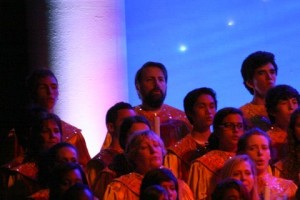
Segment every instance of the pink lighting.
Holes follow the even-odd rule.
[[[59,1],[53,0],[49,2],[50,10],[49,22],[50,48],[50,52],[51,67],[58,79],[60,87],[59,89],[60,93],[56,111],[61,118],[81,129],[87,143],[90,154],[94,156],[100,149],[106,133],[105,116],[107,109],[118,101],[128,101],[128,86],[126,60],[125,19],[124,10],[124,2],[119,0],[104,0],[90,1],[77,0]]]

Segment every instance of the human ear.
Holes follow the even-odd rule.
[[[115,131],[115,127],[114,127],[113,123],[107,123],[106,126],[109,133],[113,133]]]
[[[245,82],[247,86],[253,89],[254,89],[254,87],[253,80],[249,80]]]

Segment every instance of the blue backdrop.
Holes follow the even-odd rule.
[[[239,107],[253,98],[243,85],[240,70],[243,59],[251,53],[258,50],[269,51],[275,54],[279,70],[277,84],[286,83],[298,89],[300,80],[298,76],[299,71],[300,45],[300,0],[213,0],[209,1],[199,0],[184,1],[180,0],[125,0],[126,17],[129,93],[129,101],[134,105],[140,104],[134,85],[134,75],[138,68],[147,61],[155,61],[162,62],[167,67],[169,74],[168,91],[165,103],[183,109],[182,101],[187,92],[198,87],[211,87],[216,91],[219,104],[218,109],[227,106]]]

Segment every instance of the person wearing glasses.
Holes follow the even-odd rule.
[[[217,182],[218,172],[223,166],[226,161],[236,155],[237,147],[239,138],[243,135],[245,127],[245,123],[242,112],[238,109],[231,107],[227,107],[218,111],[214,117],[213,126],[214,131],[209,138],[209,147],[211,151],[193,161],[190,171],[188,180],[188,184],[194,194],[194,198],[200,200],[211,200],[211,195]]]
[[[258,127],[266,131],[270,128],[270,122],[266,111],[265,104],[265,99],[267,91],[271,88],[275,86],[276,82],[277,75],[278,69],[277,65],[275,61],[275,57],[273,53],[262,51],[257,51],[252,53],[243,61],[241,69],[241,73],[243,78],[243,82],[246,88],[253,96],[252,101],[247,103],[240,107],[248,126],[251,127]]]

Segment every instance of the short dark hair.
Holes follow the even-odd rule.
[[[59,188],[60,188],[60,185],[63,178],[67,173],[73,170],[79,170],[79,171],[81,175],[83,184],[88,184],[86,176],[82,168],[79,164],[73,163],[63,163],[54,167],[49,186],[50,190],[50,200],[60,199],[60,198],[62,194]]]
[[[184,101],[184,110],[187,117],[190,123],[193,124],[193,120],[190,116],[190,114],[194,113],[194,112],[193,108],[196,102],[198,97],[204,94],[210,95],[214,100],[215,106],[217,109],[217,103],[216,94],[214,90],[210,88],[204,87],[200,88],[198,88],[191,91],[185,96]]]
[[[88,185],[80,183],[75,183],[74,185],[70,187],[67,191],[64,192],[63,197],[62,199],[67,200],[79,200],[82,198],[82,194],[83,196],[85,190],[86,190],[93,196],[94,196],[92,191],[89,187]]]
[[[241,73],[243,78],[243,82],[248,91],[253,95],[254,94],[254,90],[251,88],[247,86],[247,81],[249,81],[253,79],[255,72],[256,69],[261,67],[266,64],[271,63],[274,67],[277,75],[278,69],[277,65],[275,61],[275,57],[273,53],[268,52],[264,51],[257,51],[251,54],[243,61],[241,69]]]
[[[53,77],[56,81],[58,84],[58,81],[56,77],[52,71],[48,69],[42,68],[44,69],[38,69],[32,72],[27,79],[26,86],[27,86],[27,90],[29,94],[31,99],[35,99],[37,94],[38,83],[41,78],[49,77]]]
[[[226,107],[221,109],[216,113],[216,114],[213,121],[213,127],[214,131],[217,131],[220,127],[220,125],[222,125],[224,118],[231,114],[236,114],[240,115],[244,120],[243,115],[243,114],[241,110],[233,107]],[[245,121],[243,120],[244,125],[245,125]]]
[[[299,105],[300,103],[300,99],[299,92],[294,88],[288,85],[278,85],[268,90],[265,101],[266,102],[265,104],[268,115],[271,122],[272,123],[276,122],[275,121],[275,117],[271,114],[275,112],[276,112],[276,107],[278,104],[280,100],[287,100],[291,98],[296,98]]]
[[[209,140],[209,145],[210,149],[218,149],[219,147],[219,130],[221,125],[222,125],[224,118],[231,114],[237,114],[241,116],[243,120],[243,124],[245,128],[246,125],[245,120],[243,116],[243,114],[241,110],[233,107],[226,107],[221,109],[215,114],[213,122],[213,130],[214,132],[210,135]]]
[[[109,109],[106,114],[106,123],[115,123],[117,119],[118,115],[118,111],[122,109],[129,109],[133,110],[133,106],[132,108],[131,104],[123,102],[119,102],[117,103],[110,108]]]
[[[142,67],[136,72],[135,79],[135,85],[137,85],[141,82],[144,70],[145,69],[151,67],[156,67],[158,68],[163,72],[166,83],[168,79],[168,74],[166,69],[164,65],[163,64],[158,62],[149,61],[142,65]]]
[[[143,200],[159,200],[162,194],[163,195],[168,196],[168,193],[162,186],[158,185],[152,185],[148,187],[143,190],[140,191],[140,198],[138,199]]]
[[[126,142],[128,138],[128,134],[127,136],[129,130],[134,123],[142,123],[146,124],[149,128],[150,130],[151,128],[151,126],[148,120],[143,116],[135,115],[137,116],[131,116],[124,119],[120,127],[119,139],[119,143],[122,148],[125,149],[126,145]]]
[[[241,181],[231,178],[227,178],[217,184],[215,189],[211,196],[212,198],[212,200],[222,200],[229,189],[233,189],[237,190],[242,200],[251,200],[250,194],[249,193],[246,188]]]
[[[142,191],[146,189],[148,187],[154,185],[159,185],[163,182],[167,182],[172,181],[174,184],[178,195],[178,181],[177,179],[171,171],[172,170],[170,170],[166,168],[158,168],[160,169],[155,169],[150,171],[146,173],[143,179],[141,184],[140,191]],[[178,200],[178,196],[177,194],[177,198]]]
[[[53,146],[46,152],[40,158],[38,164],[38,180],[41,186],[48,187],[49,185],[49,181],[51,177],[53,168],[55,168],[56,165],[60,164],[62,164],[57,161],[58,152],[63,148],[68,147],[74,149],[77,153],[78,154],[77,148],[71,144],[66,142],[61,142],[57,144],[56,144]]]

